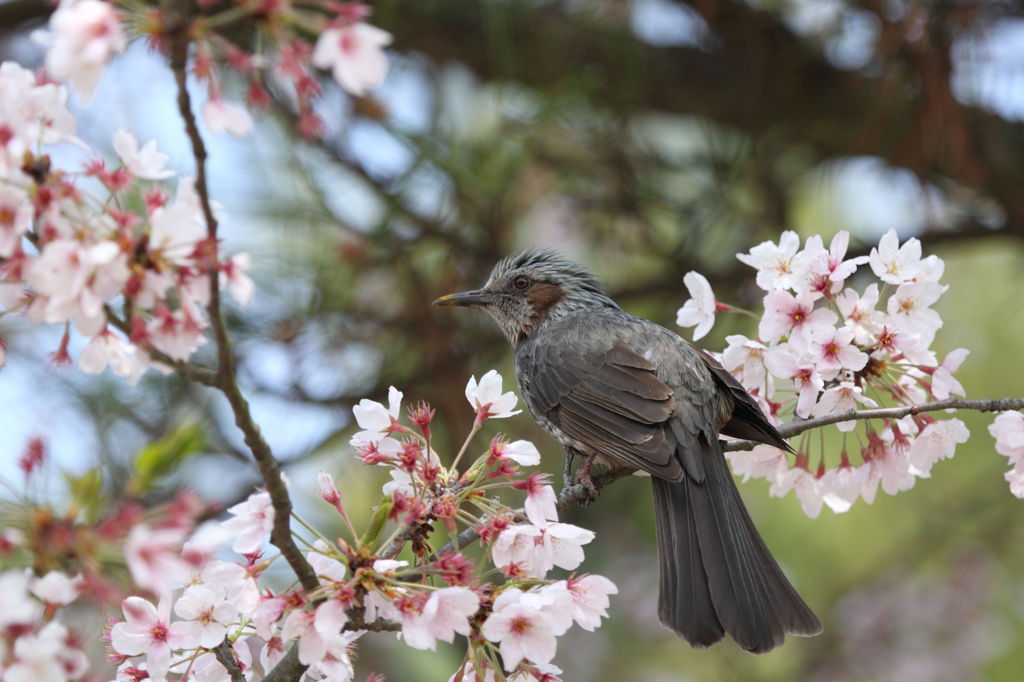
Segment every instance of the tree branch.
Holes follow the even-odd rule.
[[[218,365],[213,385],[220,389],[230,404],[237,425],[259,468],[266,490],[270,495],[275,513],[271,542],[278,548],[297,576],[306,592],[311,592],[319,587],[318,579],[292,537],[290,525],[292,505],[288,491],[281,477],[280,466],[252,417],[249,406],[238,385],[235,362],[220,305],[220,292],[218,270],[217,222],[212,209],[205,166],[207,152],[198,128],[187,86],[187,59],[190,42],[188,18],[183,8],[178,7],[175,18],[168,20],[170,39],[170,61],[177,87],[177,102],[191,146],[197,170],[195,187],[207,225],[207,233],[211,251],[208,271],[210,290],[208,312],[218,352]]]
[[[983,399],[970,400],[950,398],[948,399],[913,405],[862,410],[852,410],[842,413],[804,420],[800,419],[791,421],[778,427],[779,432],[787,439],[813,429],[845,421],[887,418],[898,419],[908,415],[952,409],[962,409],[986,412],[1017,410],[1024,409],[1024,399],[1017,398]],[[726,442],[723,447],[724,451],[736,451],[749,450],[760,444],[756,441],[742,440]]]
[[[218,661],[223,665],[233,682],[247,682],[236,661],[235,656],[229,641],[225,639],[212,650]]]

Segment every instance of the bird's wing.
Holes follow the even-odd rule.
[[[532,368],[529,375],[531,409],[562,431],[566,436],[586,444],[596,453],[616,463],[638,469],[668,480],[681,480],[684,468],[676,456],[676,440],[667,424],[676,409],[676,402],[671,388],[658,378],[655,366],[618,339],[610,344],[537,344],[531,354]]]
[[[697,352],[721,390],[733,398],[733,410],[730,419],[721,428],[721,433],[733,437],[747,439],[772,445],[791,452],[791,447],[765,415],[756,401],[731,373],[726,370],[718,361],[707,352],[691,343],[686,342]]]

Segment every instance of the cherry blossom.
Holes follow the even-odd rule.
[[[896,329],[919,337],[924,346],[930,345],[936,331],[943,326],[942,320],[938,313],[930,308],[948,287],[931,282],[904,284],[899,286],[896,291],[888,300],[887,306],[890,320]]]
[[[497,371],[492,369],[483,375],[478,383],[473,375],[467,384],[465,392],[467,400],[477,413],[477,424],[488,418],[505,418],[519,414],[522,410],[513,410],[518,400],[514,392],[502,393],[502,377]]]
[[[523,440],[519,440],[511,442],[506,441],[500,437],[495,437],[491,444],[491,453],[494,458],[505,458],[513,461],[522,466],[535,466],[539,464],[541,457],[539,452],[535,446],[529,441]]]
[[[491,555],[494,565],[509,575],[523,575],[541,578],[545,575],[551,563],[545,556],[546,552],[541,540],[543,533],[541,529],[532,525],[513,525],[499,533],[491,549]]]
[[[23,189],[15,185],[0,183],[0,258],[9,258],[14,252],[16,247],[20,244],[21,238],[32,224],[33,212],[28,193]]]
[[[369,89],[381,85],[387,73],[388,63],[383,48],[391,43],[391,33],[361,22],[350,25],[327,29],[321,34],[317,41],[311,59],[314,66],[325,69],[331,69],[333,77],[345,90],[354,95],[361,96]]]
[[[445,587],[431,592],[421,612],[417,614],[406,615],[402,620],[402,637],[409,646],[419,649],[435,650],[437,639],[451,643],[455,634],[469,635],[470,631],[469,619],[476,613],[479,607],[479,597],[470,589],[463,587]]]
[[[798,393],[798,402],[795,410],[797,415],[805,418],[810,416],[815,405],[820,391],[824,388],[824,381],[817,367],[813,362],[799,358],[787,345],[773,347],[766,355],[766,366],[776,377],[792,381]]]
[[[83,579],[80,574],[73,577],[58,571],[51,571],[40,578],[32,578],[30,585],[30,591],[41,600],[49,604],[65,605],[75,600],[80,593],[83,585]]]
[[[588,544],[594,539],[595,533],[586,529],[567,523],[549,523],[543,527],[543,545],[545,552],[544,558],[546,562],[544,569],[545,574],[552,565],[568,570],[576,570],[584,559],[583,545]]]
[[[140,147],[138,138],[130,131],[123,129],[118,129],[113,135],[113,145],[115,150],[127,169],[137,178],[149,180],[162,180],[175,176],[175,171],[165,168],[170,156],[159,151],[155,140],[150,141]]]
[[[123,339],[108,328],[104,329],[86,344],[79,356],[79,367],[84,373],[95,374],[101,373],[109,366],[113,372],[126,378],[130,385],[134,385],[145,371],[149,368],[149,360],[145,353]]]
[[[260,551],[264,542],[269,536],[273,528],[275,513],[269,492],[264,491],[257,491],[249,496],[246,500],[229,508],[228,512],[234,516],[223,522],[222,526],[230,531],[236,538],[233,545],[233,550],[241,554],[251,554]]]
[[[796,335],[804,339],[809,339],[816,335],[822,335],[835,325],[837,318],[836,314],[827,308],[815,308],[813,297],[809,294],[800,294],[795,297],[784,290],[772,290],[764,298],[765,313],[759,324],[758,333],[760,339],[766,342],[777,342],[785,337]]]
[[[531,523],[539,527],[545,527],[549,521],[557,521],[556,496],[553,487],[546,484],[547,475],[537,473],[528,477],[522,485],[514,483],[514,487],[521,488],[527,492],[527,497],[524,506],[524,510]]]
[[[226,132],[235,137],[246,137],[252,132],[254,125],[252,117],[245,108],[235,103],[227,101],[219,97],[211,97],[202,107],[201,114],[207,128],[214,133],[221,133]]]
[[[931,390],[934,396],[939,399],[944,399],[954,395],[965,396],[964,386],[952,375],[958,369],[969,353],[968,349],[960,348],[950,352],[934,371],[932,375]]]
[[[816,417],[843,413],[857,408],[858,403],[870,407],[878,407],[878,403],[872,399],[863,395],[863,389],[849,381],[842,381],[837,385],[826,389],[811,413]],[[835,424],[841,432],[851,432],[856,426],[856,421],[844,421]]]
[[[719,309],[719,305],[715,299],[711,286],[706,278],[697,272],[691,271],[684,276],[684,282],[691,296],[678,311],[676,324],[683,327],[697,326],[693,334],[693,340],[696,341],[704,337],[714,325],[715,314]]]
[[[854,289],[845,289],[836,298],[836,304],[845,322],[845,327],[853,330],[855,343],[864,345],[872,343],[876,335],[880,330],[884,322],[884,317],[876,308],[879,298],[879,290],[878,285],[873,283],[866,288],[863,295],[858,295]]]
[[[120,24],[120,16],[111,3],[96,0],[63,0],[51,17],[49,25],[52,32],[46,58],[46,69],[55,78],[68,80],[82,99],[87,102],[91,97],[107,63],[113,55],[124,50],[127,41]]]
[[[872,249],[869,256],[869,264],[875,275],[884,282],[897,285],[912,281],[921,270],[921,242],[915,238],[909,239],[900,247],[898,236],[895,230],[889,230],[882,238],[878,246]]]
[[[500,651],[505,670],[510,671],[515,669],[523,659],[540,664],[550,663],[555,656],[558,638],[572,625],[571,600],[566,589],[547,591],[542,590],[526,592],[512,588],[503,592],[495,599],[492,612],[483,624],[481,632],[489,640],[500,643]]]
[[[789,288],[793,286],[795,279],[795,272],[794,257],[799,249],[800,243],[799,236],[794,232],[785,230],[780,237],[778,245],[770,241],[766,241],[752,248],[748,254],[738,254],[737,258],[742,262],[757,269],[756,281],[758,286],[766,291]]]
[[[6,628],[10,626],[28,625],[34,622],[41,616],[42,610],[41,604],[30,597],[29,590],[29,577],[25,572],[18,570],[8,570],[0,574],[0,628]]]
[[[251,301],[255,291],[255,285],[247,273],[252,263],[252,257],[247,252],[240,252],[233,255],[222,265],[220,275],[220,286],[227,289],[241,306],[247,306]]]
[[[184,620],[178,630],[192,642],[196,642],[199,646],[211,648],[223,642],[228,627],[236,618],[238,611],[232,604],[226,601],[223,593],[206,585],[192,585],[187,588],[174,604],[174,613]]]
[[[189,568],[180,555],[185,537],[185,531],[180,528],[163,528],[155,529],[145,524],[139,524],[132,528],[125,545],[125,557],[131,577],[136,584],[157,594],[167,594],[186,580],[189,573]]]
[[[401,415],[401,402],[404,395],[392,385],[388,392],[389,407],[385,408],[382,404],[365,398],[352,408],[353,414],[362,431],[355,434],[350,441],[354,446],[369,442],[379,442],[383,437],[392,432]]]
[[[1011,493],[1018,498],[1024,498],[1024,414],[1018,411],[1007,411],[999,414],[988,428],[990,433],[995,440],[995,448],[997,452],[1009,458],[1012,469],[1004,475],[1010,485]]]
[[[172,650],[194,647],[199,643],[192,639],[191,628],[184,622],[170,623],[170,603],[162,599],[156,607],[150,602],[139,597],[129,597],[122,603],[125,620],[115,624],[111,630],[111,644],[114,650],[122,655],[131,656],[146,654],[146,665],[150,678],[158,682],[165,680],[171,661]]]
[[[769,398],[774,394],[774,385],[764,363],[764,353],[768,347],[759,341],[750,339],[742,335],[731,335],[726,337],[727,347],[722,354],[721,360],[723,367],[733,373],[748,391],[757,391],[762,395]]]
[[[914,439],[908,451],[911,466],[915,469],[915,475],[922,477],[927,477],[934,463],[940,460],[951,458],[954,454],[956,445],[965,443],[969,436],[969,431],[961,420],[953,418],[948,420],[934,421],[921,429]]]
[[[579,577],[575,577],[563,582],[572,599],[572,618],[584,630],[593,631],[600,626],[601,619],[608,617],[607,609],[610,604],[609,595],[618,594],[618,588],[608,579],[599,575],[586,575]]]
[[[853,342],[855,334],[851,329],[830,327],[812,336],[808,350],[823,378],[828,379],[834,379],[843,369],[855,372],[864,368],[869,359],[868,354],[859,349]]]

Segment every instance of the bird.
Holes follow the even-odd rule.
[[[660,621],[695,648],[706,648],[729,635],[743,650],[761,654],[782,645],[786,635],[814,636],[823,630],[819,620],[790,583],[754,526],[726,462],[719,434],[757,441],[793,451],[750,394],[709,354],[660,325],[624,312],[589,271],[549,249],[530,249],[499,260],[482,288],[440,297],[434,305],[476,308],[488,313],[514,348],[515,372],[523,400],[535,420],[565,448],[567,468],[576,456],[583,460],[574,477],[597,496],[590,472],[592,462],[644,472],[652,479],[659,575],[658,613]]]

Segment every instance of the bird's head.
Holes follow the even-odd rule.
[[[587,270],[550,250],[529,250],[505,258],[495,265],[485,285],[480,289],[443,296],[435,301],[435,305],[472,307],[482,309],[492,317],[512,344],[517,345],[543,324],[580,310],[618,307],[604,292],[602,286]]]

